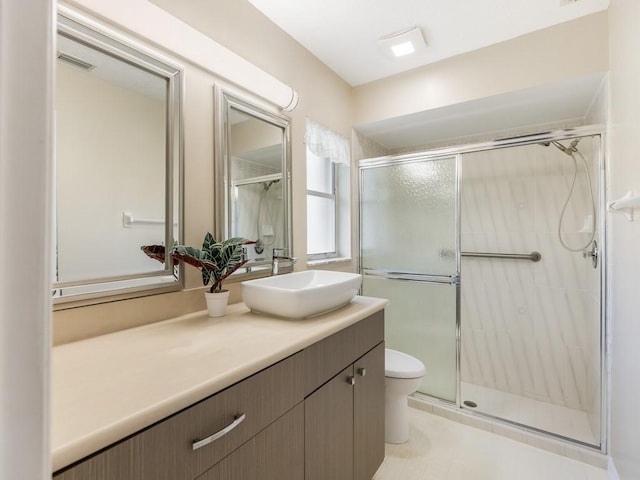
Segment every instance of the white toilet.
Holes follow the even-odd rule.
[[[425,366],[421,361],[407,354],[390,349],[385,349],[385,442],[398,444],[407,442],[409,437],[408,404],[408,395],[416,391],[425,375]]]

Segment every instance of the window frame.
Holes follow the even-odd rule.
[[[308,199],[311,196],[333,200],[333,210],[334,214],[333,221],[333,229],[334,233],[333,237],[333,251],[316,253],[311,254],[307,253],[307,260],[310,262],[338,258],[339,254],[338,250],[339,240],[339,210],[338,185],[338,170],[334,162],[329,157],[319,157],[315,155],[314,156],[324,161],[329,162],[330,167],[331,193],[328,193],[310,189],[306,189],[307,205],[307,231],[308,233],[309,217]],[[309,159],[309,154],[313,154],[307,147],[306,154],[307,166]],[[307,252],[309,248],[309,240],[307,237]]]

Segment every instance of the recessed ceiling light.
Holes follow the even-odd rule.
[[[420,28],[416,27],[410,27],[410,28],[384,36],[379,39],[379,43],[383,50],[393,57],[398,57],[420,52],[426,50],[426,44]]]
[[[416,52],[412,42],[408,41],[396,45],[392,45],[391,48],[392,51],[395,56],[398,57],[410,54]]]

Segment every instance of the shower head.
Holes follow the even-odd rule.
[[[268,192],[272,185],[280,182],[280,179],[276,179],[268,182],[262,182],[263,187],[265,192]]]
[[[547,147],[553,145],[561,151],[569,156],[578,151],[577,146],[581,138],[577,138],[572,141],[568,147],[564,146],[563,144],[556,140],[549,141],[545,142],[539,142],[539,146],[540,145]]]
[[[568,148],[569,148],[569,150],[573,152],[577,152],[577,146],[581,139],[582,138],[577,138],[573,140]]]
[[[552,142],[554,146],[555,146],[564,153],[570,156],[574,153],[578,151],[576,147],[580,140],[579,138],[574,140],[573,140],[568,147],[566,147],[558,141],[554,141]]]

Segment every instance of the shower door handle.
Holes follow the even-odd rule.
[[[411,281],[452,285],[456,286],[460,284],[460,277],[458,273],[450,275],[436,275],[424,274],[406,273],[390,271],[361,269],[364,275],[378,277],[390,280]]]
[[[405,274],[403,275],[392,275],[384,276],[384,278],[392,280],[409,281],[414,281],[428,283],[434,283],[439,284],[452,285],[456,286],[459,285],[459,275],[444,276],[426,275],[417,275]]]

